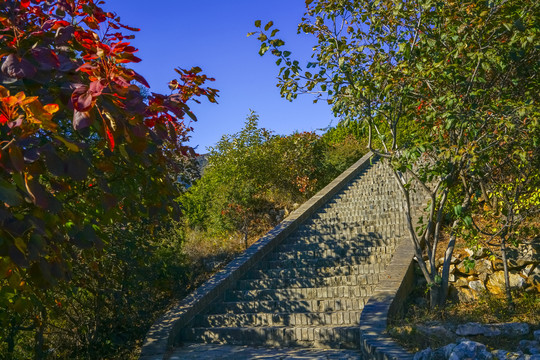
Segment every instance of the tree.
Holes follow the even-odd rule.
[[[260,55],[270,50],[277,58],[281,95],[291,100],[301,93],[316,92],[333,106],[335,114],[363,121],[368,128],[368,147],[383,158],[391,167],[407,201],[409,229],[418,263],[429,285],[432,306],[443,305],[446,297],[451,259],[460,224],[471,224],[470,205],[479,183],[473,177],[495,145],[491,136],[497,129],[504,134],[521,122],[523,132],[538,129],[538,69],[539,59],[537,23],[540,5],[536,2],[498,1],[436,2],[425,0],[408,3],[385,0],[374,2],[368,1],[306,0],[307,11],[297,30],[313,36],[317,39],[312,61],[307,64],[307,71],[302,70],[298,61],[293,60],[270,22],[259,31]],[[411,198],[418,187],[425,192],[429,200],[421,226],[416,229],[412,219]],[[435,263],[443,226],[447,217],[452,217],[442,273],[438,273]],[[256,21],[255,26],[261,28],[261,21]]]
[[[246,246],[248,237],[265,231],[276,223],[279,211],[304,201],[336,175],[335,169],[330,169],[331,165],[325,164],[326,146],[315,133],[307,132],[281,136],[273,134],[268,130],[258,127],[258,116],[253,111],[248,117],[244,127],[237,133],[225,136],[211,149],[203,176],[181,199],[190,227],[208,231],[213,235],[222,236],[232,233],[240,233]]]
[[[44,334],[53,303],[48,290],[74,279],[74,269],[82,263],[86,266],[102,256],[116,239],[108,236],[108,227],[146,218],[151,224],[161,214],[179,215],[174,199],[179,194],[176,182],[177,174],[183,171],[173,158],[189,156],[190,149],[184,144],[191,128],[184,118],[195,119],[187,104],[192,99],[202,96],[215,103],[216,90],[204,87],[204,83],[213,79],[201,74],[199,67],[189,70],[175,69],[180,79],[170,81],[171,95],[152,93],[144,100],[139,85],[149,86],[142,76],[129,68],[129,64],[141,61],[129,42],[134,36],[122,32],[139,30],[122,24],[118,15],[103,10],[94,0],[30,1],[9,0],[0,3],[1,43],[0,103],[0,325],[7,331],[0,334],[0,351],[13,358],[19,333],[35,332],[35,358],[44,357]]]

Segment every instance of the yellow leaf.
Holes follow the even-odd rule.
[[[43,106],[43,110],[50,114],[53,114],[59,110],[59,106],[56,104],[50,104]]]
[[[18,100],[18,102],[19,102],[23,101],[26,97],[27,96],[23,93],[25,92],[20,92],[15,95],[15,96]]]
[[[26,105],[33,102],[37,99],[39,98],[36,96],[32,96],[34,97],[26,97],[23,101],[22,100],[20,104],[21,106]]]
[[[0,97],[5,97],[9,96],[10,92],[5,88],[6,87],[0,86]]]

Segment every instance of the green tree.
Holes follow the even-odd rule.
[[[264,231],[277,222],[279,210],[286,208],[292,208],[294,203],[302,203],[331,179],[326,172],[324,160],[326,145],[320,141],[320,137],[312,132],[297,133],[287,136],[278,136],[263,128],[258,128],[258,115],[252,112],[246,121],[244,128],[236,134],[223,136],[216,146],[211,149],[203,176],[181,199],[185,214],[191,227],[209,231],[215,235],[224,236],[233,232],[241,234],[246,246],[248,237]]]
[[[520,130],[531,132],[538,128],[538,68],[539,64],[538,33],[539,2],[498,1],[436,2],[426,0],[410,3],[388,0],[374,2],[366,1],[308,0],[306,13],[298,28],[300,32],[312,35],[317,39],[312,60],[303,71],[298,61],[293,60],[270,22],[259,31],[260,55],[270,50],[280,67],[279,84],[282,96],[292,100],[300,93],[318,91],[333,107],[335,113],[350,119],[362,120],[368,126],[368,147],[383,158],[392,168],[408,203],[409,230],[416,252],[416,257],[430,288],[432,306],[443,305],[447,294],[450,262],[460,224],[470,224],[472,220],[469,214],[471,199],[479,183],[471,176],[493,152],[495,131],[505,133],[519,125]],[[422,226],[416,230],[412,220],[411,197],[419,188],[426,192],[429,199]],[[435,263],[442,228],[447,216],[451,217],[450,240],[446,248],[442,273],[438,273]],[[429,260],[424,261],[424,252]]]

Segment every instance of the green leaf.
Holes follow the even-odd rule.
[[[22,205],[22,197],[17,190],[16,186],[0,178],[0,201],[5,203],[11,206],[18,206]]]
[[[454,206],[454,212],[456,216],[460,217],[462,213],[462,207],[461,205],[458,205]]]
[[[261,25],[261,20],[256,20],[254,24],[255,26],[255,27],[259,28]]]

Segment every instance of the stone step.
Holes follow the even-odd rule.
[[[215,304],[209,311],[210,314],[237,313],[264,313],[299,312],[322,312],[352,310],[362,310],[370,297],[355,297],[353,298],[319,299],[306,300],[258,301],[249,301],[223,302]]]
[[[229,327],[207,328],[185,328],[182,332],[182,338],[186,341],[221,344],[244,345],[252,345],[275,347],[299,346],[317,348],[344,348],[355,349],[360,346],[359,326],[341,327],[324,327],[316,326],[290,327],[275,327]]]
[[[237,284],[237,288],[241,290],[282,289],[314,288],[325,287],[353,286],[373,284],[378,282],[378,276],[380,272],[376,273],[372,273],[355,275],[344,275],[324,277],[309,277],[287,278],[253,279],[238,280]]]
[[[334,312],[320,312],[280,313],[254,313],[232,314],[221,314],[199,315],[194,319],[194,327],[208,328],[209,327],[251,327],[274,326],[350,326],[359,325],[361,311],[338,311]]]
[[[306,235],[300,236],[295,233],[286,239],[281,245],[290,246],[298,245],[321,244],[335,244],[348,243],[352,245],[367,245],[374,240],[388,239],[394,242],[398,241],[397,236],[390,236],[384,237],[378,234],[372,234],[360,233],[352,236],[348,236],[344,233],[338,234],[329,234],[315,233],[311,235]],[[386,244],[389,241],[385,241]]]
[[[386,264],[384,263],[363,263],[365,264],[353,265],[318,267],[299,267],[284,269],[263,269],[251,271],[243,280],[260,279],[281,279],[311,277],[325,277],[351,275],[357,275],[379,273],[385,270]]]
[[[295,251],[297,252],[315,250],[336,250],[345,251],[355,249],[359,249],[368,247],[394,246],[398,243],[398,239],[394,238],[385,239],[372,237],[366,238],[365,236],[358,239],[353,238],[345,240],[332,240],[313,242],[308,239],[302,242],[285,243],[278,246],[275,251],[278,252],[288,252]]]
[[[339,299],[365,297],[370,296],[373,292],[379,280],[378,274],[375,274],[367,278],[369,284],[353,286],[341,286],[301,288],[287,288],[277,289],[269,288],[265,289],[235,290],[228,290],[225,295],[225,301],[231,302],[238,301],[252,301],[256,300],[261,301],[304,300],[327,299]]]
[[[313,250],[275,252],[268,255],[268,260],[272,261],[289,260],[299,260],[325,258],[345,258],[357,256],[362,256],[370,254],[393,254],[395,247],[394,245],[388,245],[386,246],[370,246],[348,249],[337,249],[327,250],[323,249]]]
[[[270,260],[264,261],[256,267],[261,270],[268,269],[286,269],[302,267],[338,267],[342,266],[364,264],[383,263],[387,263],[392,259],[392,254],[381,253],[371,254],[367,251],[365,255],[353,256],[346,258],[341,257],[323,258],[310,258],[286,260]]]
[[[353,214],[349,212],[345,214],[339,214],[339,218],[335,216],[331,217],[313,217],[301,225],[298,229],[314,229],[318,227],[332,227],[351,228],[373,223],[374,222],[383,220],[387,222],[398,223],[402,222],[405,218],[403,213],[397,213],[397,211],[385,209],[383,213],[375,214],[374,215],[368,214],[362,212],[358,214]]]

